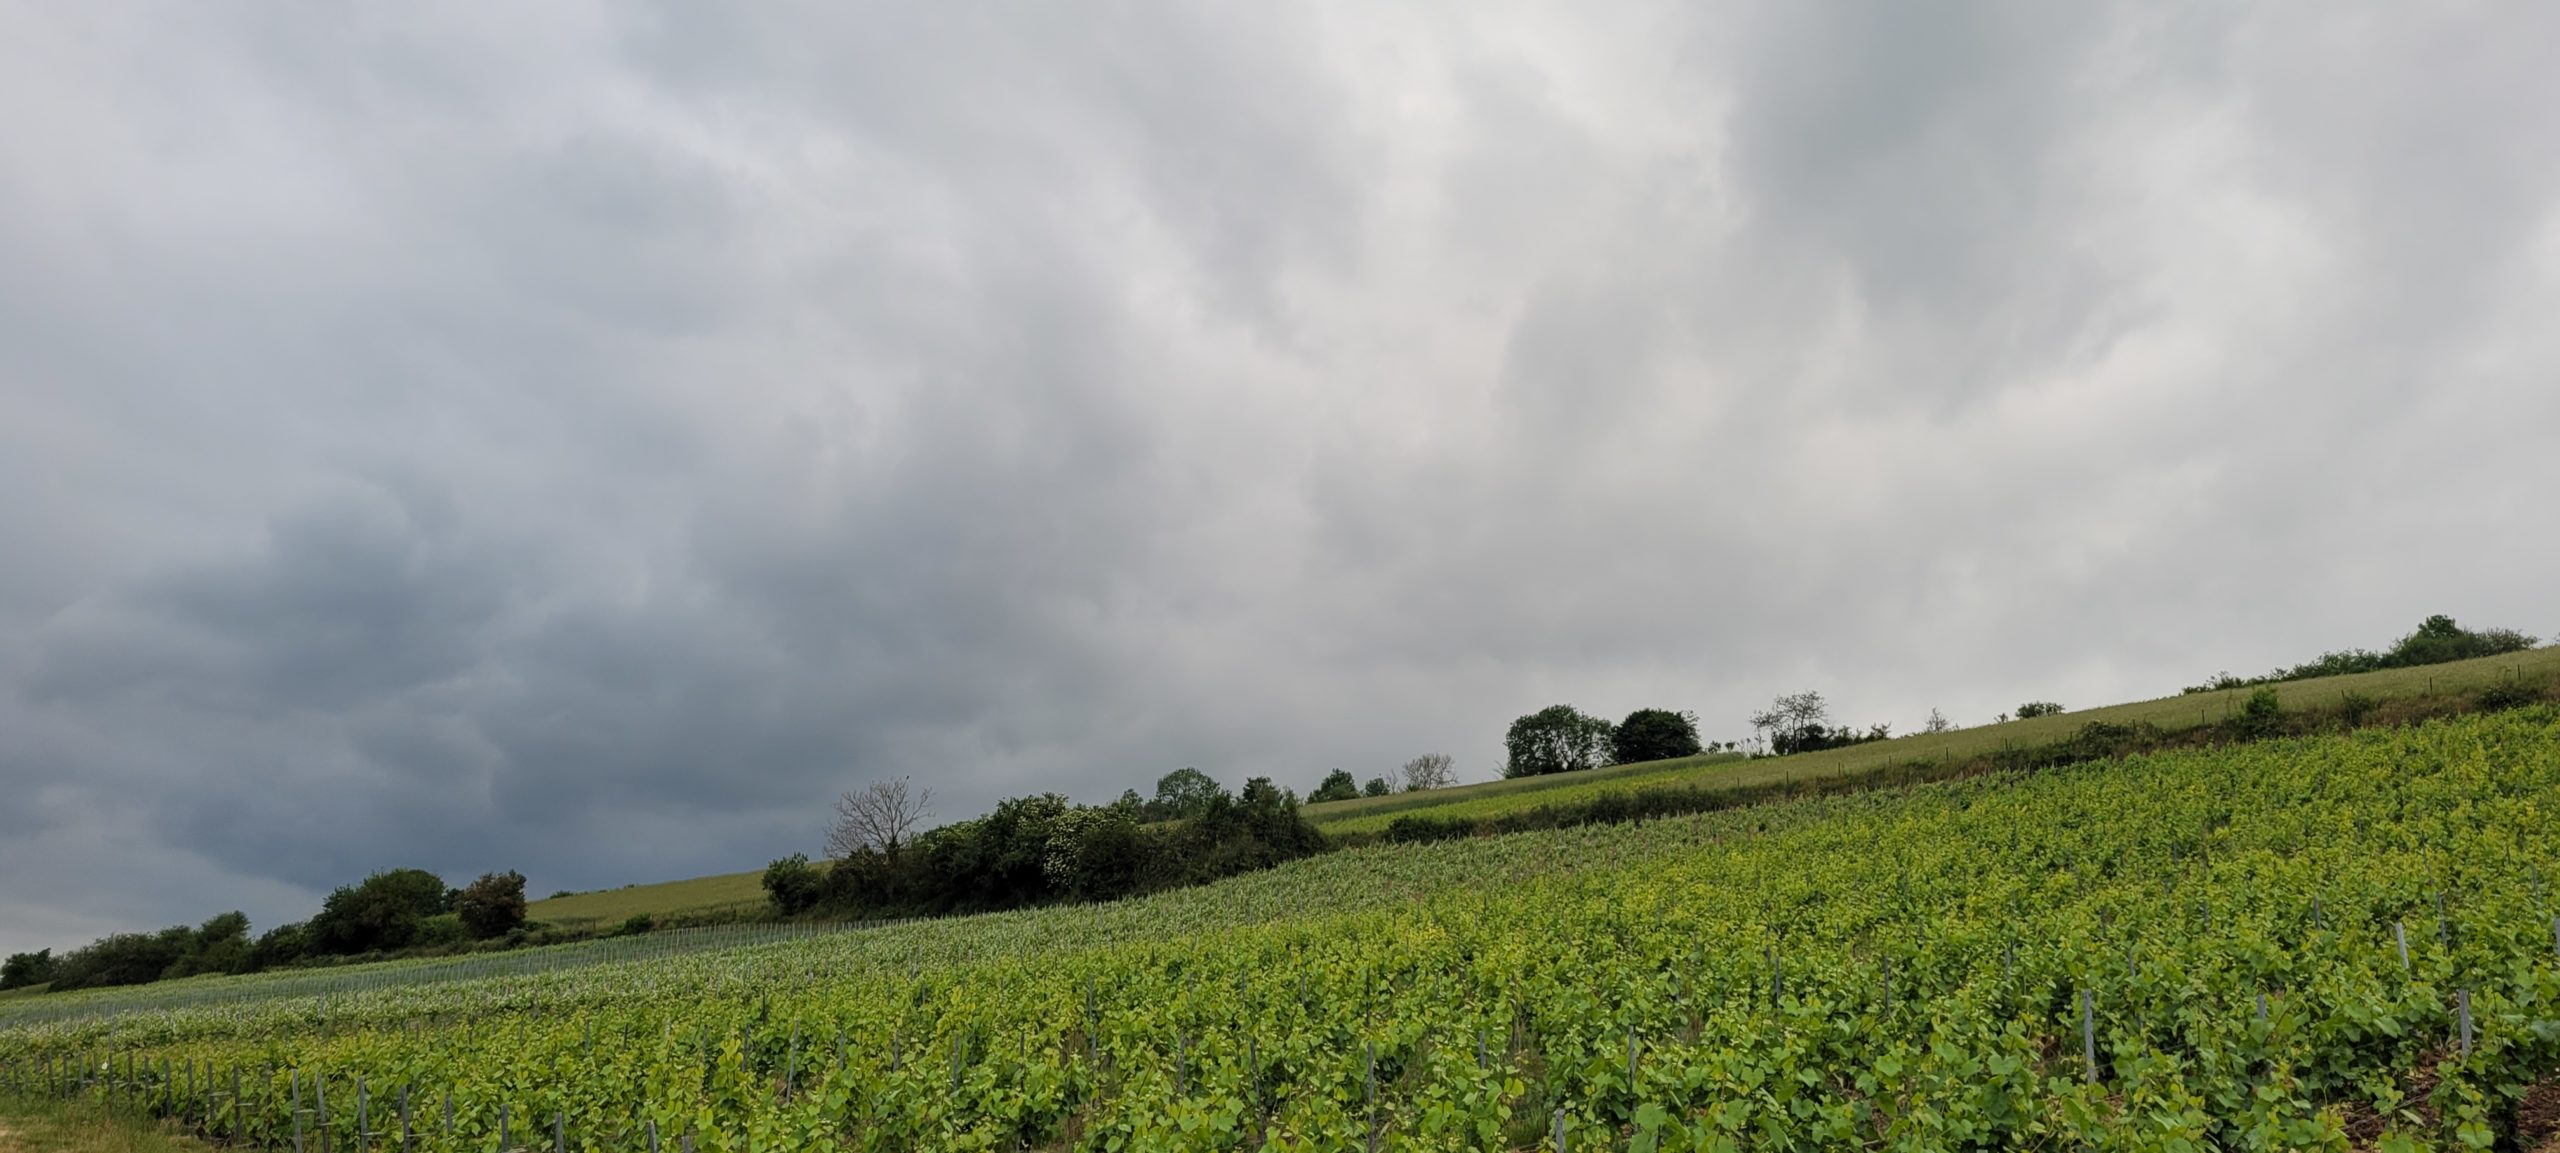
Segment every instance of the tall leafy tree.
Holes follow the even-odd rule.
[[[1581,712],[1569,705],[1558,704],[1515,719],[1507,732],[1504,776],[1513,778],[1591,768],[1603,762],[1613,726],[1607,720]]]
[[[498,937],[523,925],[526,919],[525,879],[520,872],[510,870],[503,873],[484,873],[454,897],[452,910],[474,938],[484,939]]]
[[[1611,741],[1613,763],[1623,764],[1694,756],[1702,751],[1693,714],[1655,708],[1642,708],[1633,711],[1614,728]]]
[[[331,954],[349,954],[403,948],[416,939],[421,921],[447,911],[448,893],[443,881],[433,873],[416,869],[393,869],[374,873],[357,885],[338,887],[324,902],[322,910],[307,925],[312,951]]]

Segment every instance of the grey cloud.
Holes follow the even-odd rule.
[[[1184,765],[1308,786],[1337,764],[1368,774],[1435,747],[1485,777],[1509,717],[1549,703],[1696,708],[1717,737],[1775,692],[1819,686],[1858,721],[1981,720],[2030,696],[2093,704],[2391,635],[2429,611],[2550,633],[2537,495],[2560,485],[2548,316],[2560,300],[2549,80],[2531,10],[2428,11],[1744,4],[1578,15],[1481,5],[1270,9],[839,7],[519,14],[170,8],[143,18],[55,7],[0,18],[0,657],[0,949],[54,944],[241,907],[271,925],[372,868],[523,869],[545,890],[744,869],[816,843],[830,794],[890,773],[929,779],[950,818],[1032,788],[1100,799]]]

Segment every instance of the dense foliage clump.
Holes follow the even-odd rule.
[[[2385,651],[2351,649],[2325,653],[2312,661],[2246,679],[2224,671],[2202,684],[2185,687],[2184,693],[2195,694],[2307,679],[2439,664],[2531,650],[2539,639],[2510,628],[2462,629],[2451,616],[2436,613]]]

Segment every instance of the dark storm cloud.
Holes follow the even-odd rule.
[[[2430,611],[2551,633],[2538,495],[2557,486],[2560,234],[2545,11],[2016,5],[1633,7],[1571,18],[1472,4],[1189,12],[1166,7],[682,6],[478,14],[402,8],[34,8],[0,19],[0,743],[0,948],[62,943],[239,908],[272,925],[371,868],[524,869],[544,891],[747,868],[816,843],[833,793],[890,774],[930,781],[950,818],[1033,788],[1098,800],[1183,765],[1307,786],[1337,764],[1370,775],[1432,748],[1487,776],[1509,717],[1549,703],[1695,708],[1715,738],[1776,692],[1821,687],[1856,721],[1982,720],[2031,696],[2094,704],[2392,635]]]

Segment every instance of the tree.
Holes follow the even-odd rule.
[[[1448,787],[1453,781],[1453,758],[1446,754],[1430,753],[1415,757],[1404,764],[1401,769],[1402,786],[1405,791],[1418,791]]]
[[[1502,775],[1513,778],[1592,768],[1601,763],[1613,727],[1606,720],[1580,712],[1570,705],[1558,704],[1515,719],[1505,738],[1507,758]]]
[[[233,911],[215,915],[194,930],[180,957],[169,966],[162,976],[172,978],[211,973],[230,973],[243,971],[247,968],[251,947],[248,918],[242,912]]]
[[[411,943],[424,919],[446,911],[446,889],[440,877],[420,869],[394,869],[374,873],[357,885],[340,887],[327,898],[320,913],[309,922],[309,942],[314,953],[349,954],[399,949]]]
[[[2059,703],[2045,701],[2030,701],[2019,706],[2015,714],[2018,719],[2023,720],[2047,716],[2058,715],[2065,710]]]
[[[1187,819],[1199,816],[1211,806],[1216,798],[1225,796],[1225,791],[1216,781],[1196,768],[1186,767],[1164,775],[1157,783],[1150,816],[1159,820]]]
[[[1642,707],[1630,713],[1611,733],[1612,763],[1624,764],[1695,756],[1701,752],[1693,714]]]
[[[1353,799],[1359,795],[1359,787],[1355,778],[1348,771],[1337,768],[1329,773],[1320,785],[1308,797],[1308,803],[1321,803]]]
[[[2536,638],[2510,629],[2498,628],[2476,631],[2462,629],[2450,615],[2438,614],[2427,617],[2415,632],[2400,639],[2383,659],[2389,666],[2410,667],[2523,651],[2535,646]]]
[[[1384,776],[1378,776],[1372,778],[1362,786],[1362,796],[1367,797],[1381,797],[1391,795],[1391,787]]]
[[[53,979],[54,961],[50,948],[30,953],[11,954],[0,965],[0,990],[14,989],[47,983]]]
[[[814,908],[824,893],[825,881],[824,873],[809,861],[805,854],[796,853],[770,863],[762,878],[762,885],[775,908],[785,916],[797,915]]]
[[[523,925],[526,919],[525,878],[518,872],[511,870],[504,873],[485,873],[458,893],[453,902],[453,911],[472,938],[485,940],[503,935]]]
[[[1928,734],[1939,734],[1947,732],[1953,727],[1938,709],[1933,706],[1921,732]]]
[[[1808,691],[1778,696],[1769,709],[1752,715],[1748,720],[1756,731],[1766,732],[1772,751],[1782,755],[1800,749],[1809,735],[1824,732],[1828,722],[1827,705],[1819,691]]]
[[[914,789],[908,777],[876,781],[862,789],[844,794],[836,803],[838,819],[827,839],[826,852],[831,857],[842,859],[868,848],[893,857],[913,840],[918,827],[931,816],[932,789]]]

